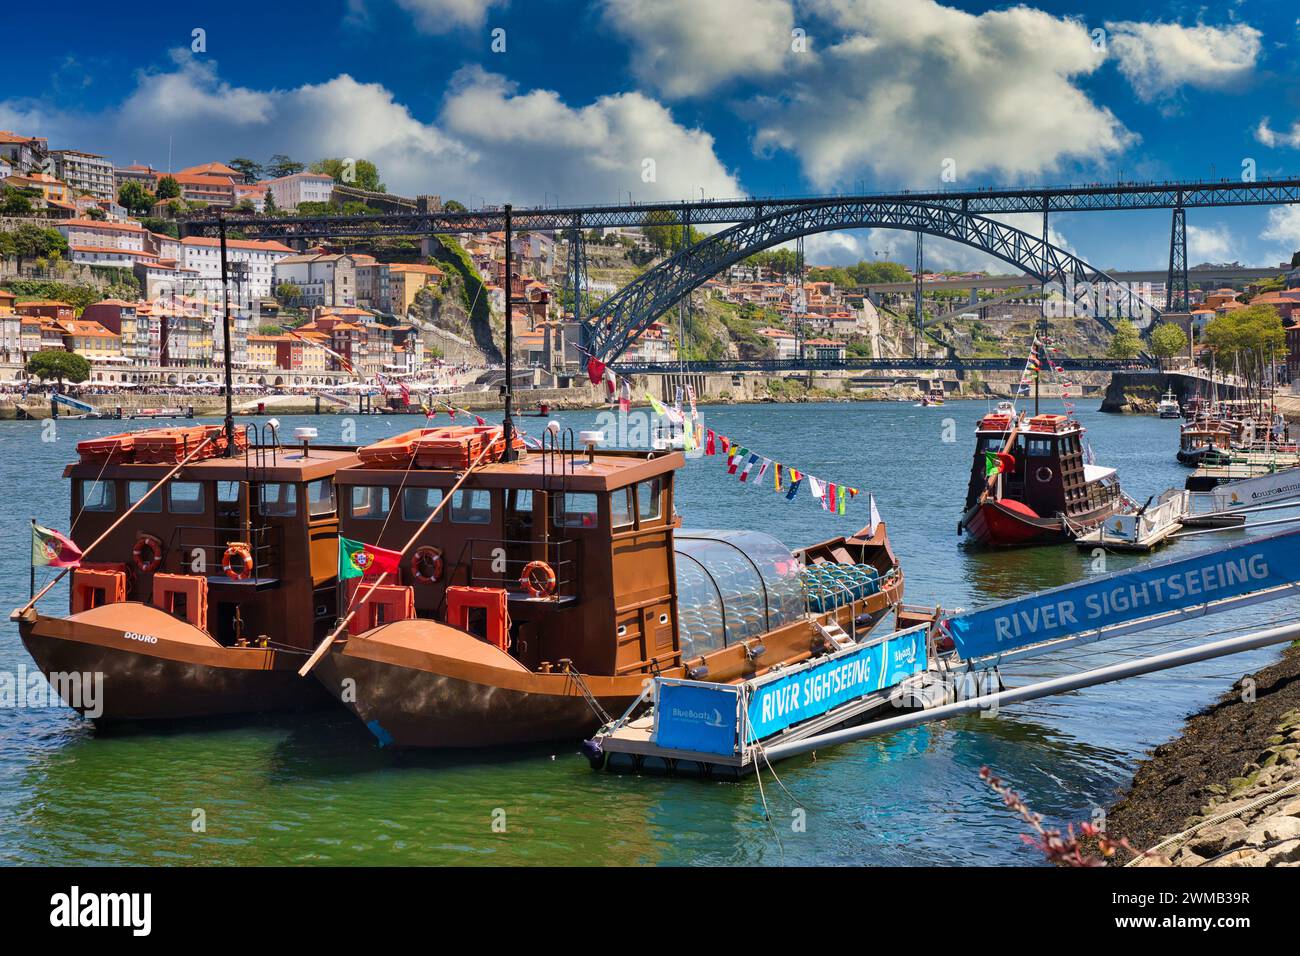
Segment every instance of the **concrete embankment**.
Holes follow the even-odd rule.
[[[1129,792],[1108,812],[1107,831],[1111,838],[1127,838],[1136,851],[1154,850],[1134,865],[1234,867],[1300,866],[1300,647],[1292,645],[1279,661],[1238,682],[1216,702],[1188,720],[1179,738],[1154,750],[1138,769]]]

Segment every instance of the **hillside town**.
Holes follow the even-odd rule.
[[[222,296],[219,240],[182,233],[184,219],[213,210],[266,215],[372,211],[388,199],[372,163],[325,159],[307,166],[280,154],[264,165],[247,159],[210,161],[171,172],[138,163],[118,166],[106,156],[80,149],[51,147],[42,136],[0,129],[0,387],[28,387],[27,363],[39,352],[62,349],[89,362],[88,389],[217,383],[223,349],[221,313],[230,298],[232,383],[243,388],[337,387],[352,378],[437,381],[449,365],[486,368],[499,364],[505,308],[505,234],[470,233],[402,244],[291,246],[232,234],[227,247],[231,283]],[[762,254],[706,281],[680,310],[652,324],[620,358],[630,364],[661,365],[693,359],[766,359],[828,362],[906,354],[912,294],[899,288],[918,278],[898,263],[863,263],[880,292],[869,288],[860,271],[792,262],[794,256]],[[586,365],[565,266],[570,253],[564,237],[542,232],[516,232],[510,257],[517,274],[513,332],[516,361],[537,370],[535,384],[555,384]],[[1043,298],[1035,286],[1018,297],[974,291],[967,298],[933,292],[924,307],[939,323],[917,354],[942,354],[945,318],[973,323],[972,349],[990,348],[989,329],[1025,323],[1040,312]],[[1191,290],[1186,330],[1194,338],[1210,321],[1253,302],[1274,304],[1288,329],[1290,378],[1300,367],[1300,275],[1294,271],[1266,288]],[[586,238],[623,266],[602,278],[594,268],[582,295],[587,309],[671,250],[673,238],[627,228],[594,231]],[[919,278],[927,288],[982,277],[984,273],[924,273]],[[1164,283],[1147,283],[1141,292],[1147,302],[1163,298]],[[417,200],[434,210],[445,208],[438,196]],[[994,334],[989,355],[1004,354]]]

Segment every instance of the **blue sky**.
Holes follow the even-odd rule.
[[[286,153],[305,162],[327,154],[371,158],[394,192],[435,193],[469,202],[578,203],[711,196],[809,193],[939,186],[946,167],[959,187],[1130,179],[1237,177],[1250,159],[1258,176],[1300,175],[1300,13],[1293,3],[1267,0],[1212,6],[1172,3],[1139,10],[1131,3],[999,5],[907,0],[346,0],[302,5],[234,3],[151,8],[138,20],[109,4],[61,4],[58,29],[38,4],[7,10],[8,60],[0,96],[0,126],[133,162],[178,167],[208,160]],[[1300,209],[1191,211],[1191,259],[1272,264],[1300,248]],[[1168,213],[1064,214],[1053,222],[1056,239],[1101,267],[1158,267],[1167,260]],[[898,234],[832,233],[808,240],[811,259],[843,261],[885,253],[907,260],[912,239]],[[987,265],[961,246],[933,243],[930,262],[938,268]]]

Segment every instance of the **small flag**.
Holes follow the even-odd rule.
[[[765,457],[762,457],[756,479],[756,483],[760,481],[766,474],[771,464],[771,460]]]
[[[369,574],[377,574],[386,572],[397,574],[401,555],[397,552],[380,548],[340,536],[339,541],[339,560],[338,577],[342,580],[358,577]]]
[[[596,385],[600,384],[604,376],[606,368],[605,364],[601,362],[593,356],[589,360],[587,366],[587,371],[591,385]]]
[[[715,455],[716,451],[716,437],[715,432],[711,429],[706,430],[705,454],[711,456]]]
[[[869,496],[869,536],[874,538],[882,521],[876,506],[873,494]]]
[[[630,412],[631,406],[631,387],[628,381],[624,380],[620,389],[619,406],[619,410],[624,413]]]
[[[746,481],[753,466],[759,460],[759,456],[756,454],[750,454],[744,468],[739,476],[739,480],[743,482]]]
[[[39,525],[32,521],[32,545],[31,562],[33,566],[66,567],[79,567],[83,553],[73,541],[59,532]]]
[[[846,507],[847,489],[843,486],[838,486],[838,514],[843,515],[846,513]]]
[[[775,490],[780,492],[782,488],[782,475],[783,465],[779,462],[775,463],[774,474]]]
[[[792,468],[791,473],[792,479],[790,487],[785,497],[789,501],[794,500],[801,484],[801,480],[798,476],[798,472]]]

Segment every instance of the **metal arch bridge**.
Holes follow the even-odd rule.
[[[599,304],[587,317],[585,349],[605,363],[614,360],[661,315],[704,282],[731,265],[770,246],[821,231],[856,228],[892,228],[927,234],[961,242],[1020,268],[1039,283],[1057,281],[1076,299],[1089,296],[1092,286],[1116,281],[1077,257],[1037,237],[996,220],[948,206],[897,200],[844,200],[782,210],[759,219],[748,220],[683,248]],[[1159,313],[1155,306],[1130,291],[1125,295]],[[1104,316],[1096,317],[1112,333],[1115,328]]]
[[[1245,182],[1229,180],[1100,183],[1026,188],[918,191],[849,195],[747,198],[546,207],[515,207],[512,212],[515,229],[549,232],[658,225],[694,225],[729,224],[763,217],[784,210],[842,202],[897,201],[948,207],[972,214],[1041,213],[1274,205],[1300,203],[1300,178],[1279,178]],[[494,207],[452,212],[420,199],[391,196],[392,205],[411,208],[372,215],[306,216],[263,216],[228,213],[226,223],[249,238],[300,241],[388,236],[411,236],[500,231],[504,228],[504,210]],[[182,235],[216,237],[220,222],[208,213],[181,220]]]
[[[648,373],[674,375],[706,373],[764,372],[769,373],[820,371],[903,372],[923,373],[940,370],[973,371],[1021,371],[1025,364],[1024,358],[956,358],[812,359],[774,359],[694,361],[685,364],[677,363],[614,362],[610,367],[616,372],[626,375]],[[1055,359],[1065,371],[1096,371],[1100,372],[1143,371],[1159,374],[1159,368],[1139,360],[1059,357]]]

